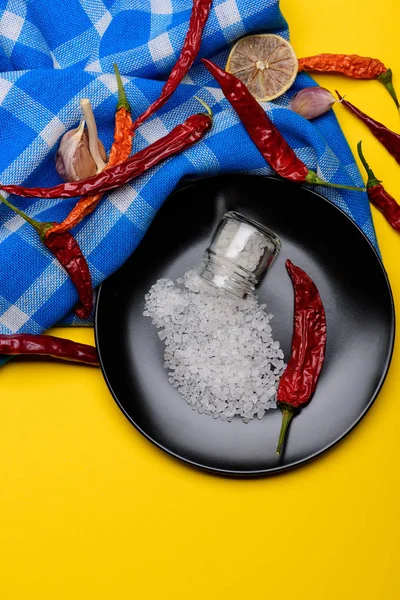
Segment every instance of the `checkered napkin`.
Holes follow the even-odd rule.
[[[118,63],[134,117],[143,112],[158,95],[181,49],[188,25],[192,3],[188,0],[0,0],[0,182],[50,186],[60,181],[55,169],[55,155],[61,134],[78,124],[80,116],[79,98],[88,97],[92,102],[100,136],[107,149],[112,143],[117,89],[112,63]],[[201,108],[194,96],[202,98],[212,107],[215,117],[212,129],[200,143],[105,197],[95,212],[73,231],[87,259],[95,287],[122,265],[140,242],[160,206],[184,176],[198,177],[236,171],[269,176],[272,172],[252,143],[231,107],[214,81],[198,59],[173,97],[154,117],[140,127],[134,139],[134,151],[144,148]],[[77,301],[77,294],[66,273],[40,242],[35,231],[5,206],[0,205],[0,333],[41,332],[66,318]],[[300,74],[289,93],[263,107],[302,160],[327,181],[362,186],[362,180],[350,150],[332,111],[315,122],[309,122],[287,109],[290,96],[301,88],[315,84],[307,74]],[[278,0],[215,0],[206,26],[200,54],[224,66],[231,45],[240,37],[255,32],[277,33],[288,39],[287,24],[280,11]],[[349,214],[376,245],[367,194],[316,188]],[[45,221],[62,221],[77,200],[49,200],[12,197],[12,201],[34,218]],[[83,324],[77,318],[71,318],[70,323]]]

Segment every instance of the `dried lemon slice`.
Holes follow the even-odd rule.
[[[275,34],[257,34],[246,36],[238,41],[231,50],[226,65],[226,71],[234,75],[245,84],[258,101],[268,101],[277,98],[290,88],[296,77],[298,70],[298,61],[292,47],[287,40]]]

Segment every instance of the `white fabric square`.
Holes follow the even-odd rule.
[[[0,323],[2,324],[14,333],[18,331],[29,319],[30,317],[16,306],[12,305],[0,318]]]
[[[241,17],[235,0],[227,0],[219,5],[215,7],[215,12],[219,23],[222,28],[224,28],[239,22],[241,21]]]
[[[40,133],[41,138],[47,143],[50,149],[54,144],[66,130],[65,126],[56,115],[46,126]]]
[[[111,14],[108,11],[104,13],[104,14],[94,25],[99,35],[103,35],[106,30],[111,22],[112,18]]]
[[[0,21],[0,35],[1,35],[13,41],[17,41],[22,29],[24,23],[24,19],[22,17],[10,12],[6,10],[3,15]]]
[[[150,40],[148,44],[150,53],[152,58],[155,62],[163,59],[173,54],[174,51],[172,46],[167,31],[152,40]]]
[[[24,225],[25,221],[23,218],[18,215],[16,215],[12,217],[7,221],[2,224],[5,228],[11,232],[15,232],[16,231],[23,225]]]
[[[118,87],[115,75],[111,74],[101,74],[97,79],[103,83],[107,88],[110,92],[114,93],[118,91]],[[121,76],[121,78],[124,85],[128,80],[128,79]],[[93,102],[92,105],[93,107]]]
[[[101,73],[102,69],[101,67],[100,60],[96,60],[85,67],[85,71],[89,71]]]
[[[168,130],[163,123],[160,118],[156,117],[150,121],[142,124],[140,128],[140,133],[145,139],[148,143],[152,143],[164,136],[168,133]]]
[[[5,79],[0,77],[0,105],[1,105],[5,98],[7,94],[13,85],[11,82]]]
[[[110,195],[109,200],[121,213],[125,213],[136,197],[137,197],[138,193],[133,187],[132,185],[125,185],[115,191]]]
[[[150,0],[151,10],[152,14],[172,14],[172,4],[171,0]]]

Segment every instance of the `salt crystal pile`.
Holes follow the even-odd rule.
[[[151,318],[154,325],[160,329],[158,336],[165,344],[164,365],[168,372],[168,380],[179,392],[190,406],[199,412],[230,421],[238,414],[246,424],[256,415],[260,420],[268,409],[276,408],[276,393],[278,381],[285,367],[284,356],[278,341],[274,341],[270,322],[272,315],[265,312],[266,304],[259,305],[256,296],[251,294],[245,299],[240,299],[225,291],[215,288],[200,278],[195,271],[189,271],[175,283],[167,279],[159,279],[146,294],[144,316]]]

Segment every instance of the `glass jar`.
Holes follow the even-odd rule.
[[[249,293],[253,291],[281,249],[281,242],[276,234],[263,225],[236,212],[230,211],[225,214],[219,224],[205,253],[199,273],[200,277],[217,287],[222,288],[241,298],[245,298]]]

